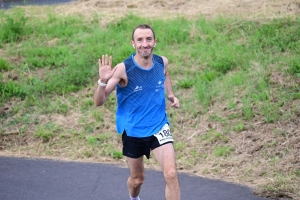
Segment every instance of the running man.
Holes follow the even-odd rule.
[[[108,97],[116,87],[117,104],[116,121],[117,132],[122,135],[123,151],[130,173],[127,183],[129,194],[131,200],[140,200],[139,195],[141,188],[145,178],[144,171],[144,155],[149,159],[151,151],[161,167],[166,184],[165,193],[166,200],[180,200],[180,187],[177,174],[174,149],[173,144],[174,140],[170,131],[168,119],[166,112],[165,92],[167,93],[167,97],[170,102],[172,107],[179,108],[179,101],[174,95],[170,76],[167,69],[168,63],[168,59],[163,56],[159,56],[153,53],[157,41],[153,30],[148,24],[141,24],[133,30],[131,44],[136,51],[122,62],[118,64],[112,69],[112,56],[104,55],[98,60],[99,66],[99,76],[98,85],[94,95],[94,102],[95,106],[100,106],[104,104]]]

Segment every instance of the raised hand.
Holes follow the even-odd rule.
[[[117,68],[112,69],[112,56],[108,56],[106,53],[106,55],[102,55],[102,59],[100,59],[98,60],[99,68],[99,73],[100,81],[103,83],[107,83],[108,81],[113,75],[116,69]]]

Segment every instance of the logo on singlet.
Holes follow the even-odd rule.
[[[143,90],[142,87],[143,86],[136,86],[134,90],[134,92],[137,92]]]
[[[161,89],[163,89],[163,83],[162,85],[163,82],[162,81],[158,81],[158,85],[156,87],[156,92],[157,92]]]

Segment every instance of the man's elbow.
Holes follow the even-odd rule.
[[[99,102],[94,102],[94,106],[96,107],[101,106],[105,103]]]
[[[101,106],[105,103],[102,101],[98,100],[94,100],[94,106],[96,107]]]

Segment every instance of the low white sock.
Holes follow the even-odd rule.
[[[130,199],[133,200],[140,200],[139,196],[138,196],[134,198],[130,196]]]

